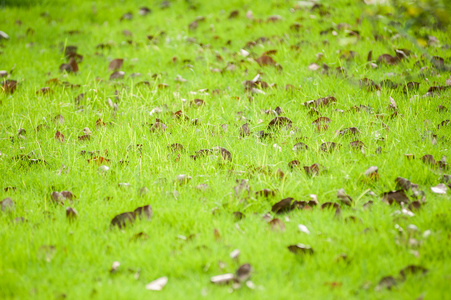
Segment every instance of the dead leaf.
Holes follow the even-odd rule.
[[[224,274],[211,277],[210,281],[212,282],[210,283],[221,285],[225,285],[230,283],[235,280],[235,275],[231,273],[226,273],[228,274]]]
[[[10,198],[9,197],[4,199],[0,202],[0,208],[2,212],[11,212],[15,210],[15,205],[14,201]]]
[[[326,142],[322,144],[321,143],[320,150],[321,150],[325,152],[331,152],[336,149],[340,147],[341,145],[334,142]]]
[[[356,127],[349,127],[351,128],[346,128],[339,131],[339,134],[343,136],[350,135],[357,135],[361,133]]]
[[[446,194],[447,192],[448,187],[445,184],[441,183],[436,186],[432,187],[431,188],[432,192],[436,193],[437,194]]]
[[[366,147],[365,146],[364,143],[358,140],[354,141],[353,140],[350,144],[350,147],[354,149],[355,150],[361,150]]]
[[[412,275],[415,274],[420,273],[423,275],[425,275],[428,271],[429,270],[421,266],[415,265],[408,265],[399,272],[402,279],[405,280],[407,276],[407,275],[412,274]]]
[[[144,16],[151,13],[153,11],[147,7],[140,7],[138,13],[142,16]]]
[[[394,277],[390,276],[386,276],[381,279],[376,287],[376,291],[379,291],[385,289],[391,290],[392,286],[393,288],[397,283]]]
[[[116,226],[120,228],[121,229],[127,226],[127,224],[132,224],[135,220],[135,214],[132,212],[124,212],[126,213],[122,213],[114,217],[111,222],[111,226]]]
[[[272,15],[274,16],[269,16],[267,20],[267,22],[275,22],[283,20],[281,19],[283,18],[279,15]]]
[[[36,95],[46,95],[53,94],[53,91],[48,87],[44,87],[36,91]]]
[[[124,60],[121,58],[117,58],[119,59],[114,59],[109,63],[108,70],[111,71],[116,71],[120,69],[121,69]],[[110,79],[111,81],[111,76]]]
[[[407,190],[414,188],[418,188],[418,185],[411,183],[408,179],[400,177],[397,177],[395,180],[396,186],[398,189]]]
[[[2,92],[3,92],[7,94],[13,94],[17,88],[17,81],[15,80],[4,80],[2,84]]]
[[[436,162],[432,155],[427,154],[425,155],[420,159],[425,163],[431,165],[435,165],[436,163]]]
[[[377,181],[379,178],[378,167],[374,166],[370,166],[364,173],[364,177],[365,176],[369,179],[373,181]]]
[[[285,178],[285,176],[284,172],[280,169],[278,169],[275,174],[275,175],[281,179]]]
[[[263,55],[256,59],[254,60],[261,66],[259,67],[268,66],[275,66],[277,64],[275,60],[271,57],[267,55],[263,54]]]
[[[232,161],[232,156],[230,152],[226,149],[218,146],[212,148],[212,151],[217,152],[219,152],[224,160]]]
[[[321,117],[317,119],[312,122],[313,125],[326,124],[331,122],[331,119],[327,117]]]
[[[297,143],[293,146],[292,150],[296,152],[299,151],[304,151],[308,150],[308,146],[305,144],[301,142],[300,142],[298,143]]]
[[[302,244],[294,244],[296,245],[292,245],[288,246],[288,250],[293,253],[298,255],[303,254],[311,255],[315,253],[314,252],[312,248],[308,245]]]
[[[180,185],[182,185],[188,183],[192,178],[193,177],[183,174],[179,175],[177,175],[176,180],[176,182]]]
[[[55,140],[56,140],[62,143],[62,141],[63,143],[65,139],[63,134],[61,132],[57,131],[55,135]]]
[[[310,231],[309,230],[305,225],[299,224],[298,227],[299,230],[304,233],[309,234],[310,234]]]
[[[392,97],[390,96],[389,98],[390,102],[389,107],[390,109],[397,110],[398,108],[396,103]]]
[[[149,290],[156,291],[160,291],[165,287],[168,282],[168,277],[164,276],[153,281],[146,285],[146,289]]]
[[[167,128],[167,127],[164,123],[160,122],[156,121],[158,122],[156,122],[151,126],[150,131],[151,132],[164,132]]]
[[[238,198],[240,196],[243,191],[247,191],[248,195],[249,194],[249,190],[250,188],[248,184],[248,180],[242,179],[241,181],[237,180],[236,181],[236,182],[238,185],[234,187],[235,194]]]
[[[233,19],[238,17],[239,16],[239,12],[238,10],[234,10],[232,11],[231,11],[228,17],[228,19]]]
[[[409,203],[409,199],[405,193],[404,190],[399,190],[395,191],[392,191],[384,193],[383,193],[382,197],[383,195],[382,201],[391,205],[395,202],[400,205]]]
[[[291,170],[295,169],[299,169],[301,165],[301,163],[297,160],[292,160],[294,161],[290,161],[288,164],[288,166]]]
[[[331,96],[328,97],[320,98],[316,100],[315,100],[308,101],[302,104],[305,106],[312,107],[324,107],[332,103],[336,103],[337,101],[335,97]]]
[[[133,212],[136,217],[143,217],[149,220],[152,218],[153,214],[153,213],[151,205],[147,205],[140,207],[136,208]]]
[[[348,195],[346,193],[344,189],[343,188],[337,191],[337,196],[342,204],[349,206],[351,206],[352,202],[353,202],[352,198]]]
[[[271,196],[275,196],[275,191],[273,191],[268,189],[264,189],[259,191],[258,191],[255,193],[256,195],[257,196],[269,198]]]
[[[240,266],[235,273],[236,279],[240,282],[244,282],[250,279],[252,270],[252,266],[249,264],[247,263]]]
[[[273,205],[271,211],[277,214],[280,214],[288,212],[292,210],[293,209],[292,204],[292,203],[294,200],[295,199],[290,197],[288,198],[282,199],[282,200]]]
[[[109,80],[123,79],[124,75],[125,77],[125,72],[121,71],[116,71],[114,72],[110,75]]]
[[[246,123],[242,125],[240,129],[240,136],[243,137],[249,136],[251,133],[249,128],[249,124],[247,123]]]
[[[273,218],[269,223],[269,224],[273,230],[277,231],[281,231],[281,232],[285,231],[285,225],[282,220],[281,220],[278,218]]]
[[[309,65],[308,68],[309,70],[316,71],[322,68],[318,65],[319,64],[313,63]]]
[[[320,166],[320,165],[316,163],[309,166],[304,166],[303,168],[307,175],[312,176],[318,176],[320,172],[324,170],[324,167]]]
[[[176,143],[173,144],[169,145],[168,144],[167,148],[172,151],[175,152],[180,152],[184,151],[183,145]]]
[[[377,60],[378,63],[385,63],[389,65],[395,65],[399,63],[400,61],[400,59],[399,58],[395,56],[391,56],[390,54],[383,54],[379,56]]]
[[[78,215],[78,213],[74,208],[68,207],[66,209],[66,217],[69,221],[73,221],[73,220],[77,219]]]
[[[277,129],[281,127],[285,127],[291,128],[292,122],[289,118],[285,117],[281,117],[279,116],[270,121],[270,122],[268,125],[268,129]]]
[[[52,203],[56,205],[60,205],[63,206],[66,199],[62,193],[54,191],[51,195],[51,199]],[[70,203],[70,199],[68,199],[69,201]]]
[[[236,221],[242,220],[245,216],[242,212],[236,211],[232,213],[234,214],[233,215]]]

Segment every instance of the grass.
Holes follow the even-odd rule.
[[[424,51],[449,61],[450,51],[444,45],[451,43],[449,30],[422,29],[422,34],[435,36],[440,44],[419,48],[406,38],[391,39],[397,30],[388,22],[404,20],[381,13],[381,17],[370,17],[376,8],[355,1],[322,1],[330,14],[323,16],[308,9],[292,10],[294,1],[229,1],[225,3],[174,1],[169,9],[161,9],[159,1],[147,4],[153,11],[144,17],[137,14],[142,1],[81,2],[49,1],[29,7],[27,1],[6,4],[0,11],[0,27],[11,39],[1,42],[0,69],[13,70],[8,79],[18,80],[18,89],[12,94],[0,93],[0,199],[13,198],[15,211],[0,213],[0,299],[67,299],[228,298],[290,299],[299,296],[316,299],[445,299],[451,277],[450,196],[435,194],[429,189],[443,181],[442,170],[424,163],[420,158],[430,153],[437,161],[450,154],[450,126],[436,127],[450,116],[450,90],[422,98],[431,86],[444,86],[451,73],[429,66],[424,72],[415,64]],[[284,232],[273,230],[262,218],[278,200],[288,197],[307,201],[315,193],[320,203],[339,202],[335,193],[342,187],[353,199],[352,207],[342,206],[341,217],[319,207],[276,215],[287,227]],[[404,177],[419,185],[427,202],[413,216],[397,215],[401,206],[385,204],[378,195],[396,189],[395,178]],[[242,263],[251,263],[253,288],[212,285],[210,277],[235,271]],[[335,96],[336,104],[317,109],[332,120],[327,131],[317,133],[312,123],[315,119],[301,103],[327,96]],[[154,208],[152,221],[141,220],[120,230],[109,225],[115,215],[149,204]],[[256,135],[275,117],[261,112],[280,106],[294,128],[275,130],[273,139],[261,140]],[[358,84],[365,76],[377,82],[388,78],[403,85],[412,80],[421,83],[418,91],[384,88],[370,93]],[[52,205],[51,193],[68,189],[77,197],[70,206],[79,211],[77,220],[69,222],[64,207]],[[67,61],[61,49],[74,44],[83,58],[77,74],[59,72],[59,66]],[[249,100],[242,83],[260,72],[262,80],[277,85]],[[376,62],[378,56],[401,48],[410,49],[417,57],[392,66]],[[348,146],[354,138],[337,135],[335,131],[355,126],[362,132],[358,137],[365,145],[364,154]],[[216,154],[194,160],[189,155],[218,146],[227,148],[234,159],[229,163]],[[303,167],[317,162],[328,170],[312,178],[302,170],[291,170],[287,163],[298,159]],[[110,81],[109,61],[124,57],[123,80]],[[88,162],[90,156],[79,152],[97,150],[108,160],[109,172],[100,172],[98,164]],[[284,68],[260,66],[253,60],[272,48],[278,51],[271,57]],[[312,62],[346,69],[346,75],[308,70]],[[400,270],[411,264],[427,268],[429,273],[408,275],[404,281],[398,279]],[[286,247],[299,242],[313,247],[314,255],[294,255]],[[145,290],[148,283],[165,275],[170,280],[161,292]],[[258,43],[245,58],[238,53],[247,43],[264,36],[270,38],[270,43]],[[338,23],[348,23],[361,37],[351,41],[344,30],[336,29]],[[395,276],[398,284],[390,289],[376,288],[384,276]],[[340,149],[327,154],[319,149],[323,141],[341,143]],[[179,110],[201,124],[195,125],[172,118],[171,113]],[[169,127],[164,133],[150,133],[150,126],[158,118]],[[379,180],[371,181],[363,175],[369,166],[378,166]],[[235,195],[234,188],[240,180],[247,178],[250,191]],[[46,83],[51,77],[81,86],[76,88]],[[349,62],[339,57],[342,50],[353,50],[359,55]],[[255,192],[266,188],[277,191],[275,197],[256,197]],[[373,113],[346,111],[356,105],[370,105]],[[234,62],[237,70],[212,73],[210,68],[225,68],[228,62]],[[389,98],[396,100],[398,117],[390,119]],[[14,157],[27,155],[47,163],[30,164]],[[241,139],[239,128],[247,122],[253,134]],[[180,142],[186,151],[174,154],[166,146]],[[86,126],[92,131],[91,141],[78,141]],[[187,30],[198,15],[206,17],[196,30]],[[193,177],[187,184],[179,185],[176,179],[181,173]],[[302,153],[291,150],[301,140],[310,148]],[[366,56],[371,49],[378,68],[371,68]],[[54,93],[37,96],[36,91],[48,85]],[[197,109],[189,104],[198,97],[206,103]],[[270,15],[281,15],[281,22],[265,22]],[[54,140],[56,130],[66,137],[63,143]],[[239,18],[228,20],[229,12],[239,9]],[[134,19],[120,21],[122,14],[131,11]],[[234,248],[241,250],[238,260],[229,257]],[[303,25],[299,32],[289,29],[295,21]],[[338,35],[319,33],[333,26]],[[95,48],[99,43],[111,43],[111,49]],[[239,221],[232,215],[238,210],[246,216]],[[302,233],[297,225],[305,224],[311,234]],[[78,106],[73,99],[82,93],[86,94]],[[375,41],[373,33],[387,37],[386,41]],[[116,272],[110,273],[114,261],[121,262]],[[255,21],[245,18],[247,10],[252,10]],[[287,83],[299,88],[294,91],[284,90]],[[208,184],[206,191],[198,191],[197,184]],[[64,123],[52,121],[58,114],[64,117]],[[370,210],[362,206],[371,199],[374,203]],[[117,105],[116,113],[108,104],[108,98]],[[280,169],[287,175],[281,180],[275,170]],[[445,106],[449,112],[436,112],[439,105]],[[148,238],[133,240],[142,231]],[[164,112],[149,115],[156,106]],[[404,154],[415,154],[415,160],[407,160]],[[161,82],[170,85],[165,90],[157,87]],[[27,131],[20,138],[17,133],[20,127]],[[108,126],[96,127],[99,118]],[[122,35],[124,29],[131,31],[132,37]],[[37,125],[46,124],[46,128],[36,132]],[[253,170],[266,165],[268,172]],[[356,216],[357,222],[349,222],[348,216]],[[178,74],[187,82],[174,81]],[[131,73],[141,73],[140,77],[130,78]],[[149,81],[149,86],[137,85],[142,81]],[[150,192],[140,195],[142,186]],[[430,138],[431,132],[437,135],[437,141]],[[78,35],[66,33],[78,29]],[[387,116],[381,121],[375,114]],[[317,63],[317,53],[324,55]]]

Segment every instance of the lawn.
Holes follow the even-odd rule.
[[[400,15],[400,6],[368,5],[361,1],[198,1],[44,1],[38,4],[23,0],[0,2],[0,199],[0,299],[230,299],[446,299],[451,281],[451,178],[447,160],[451,153],[451,28],[449,24],[427,23],[414,8]]]

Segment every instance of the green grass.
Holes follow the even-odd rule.
[[[84,2],[49,1],[29,7],[27,1],[6,4],[0,11],[0,27],[11,39],[1,42],[0,69],[14,72],[7,78],[19,81],[14,94],[0,93],[0,200],[10,196],[16,204],[14,212],[0,212],[0,299],[86,299],[203,298],[292,299],[296,298],[337,299],[445,299],[451,278],[451,190],[445,195],[433,194],[430,187],[441,183],[444,171],[421,162],[422,155],[431,154],[437,160],[450,155],[451,125],[437,128],[438,123],[450,118],[450,91],[422,98],[431,86],[444,86],[451,72],[435,69],[429,62],[424,72],[415,64],[424,52],[450,60],[451,31],[422,28],[421,35],[434,35],[440,43],[421,49],[406,38],[391,39],[397,29],[389,24],[390,20],[405,22],[388,14],[372,18],[375,9],[358,1],[321,1],[331,14],[324,16],[306,9],[290,11],[296,1],[243,1],[211,2],[203,1],[174,1],[169,9],[161,9],[159,1],[147,4],[153,11],[145,17],[138,14],[142,1]],[[351,208],[342,205],[341,217],[319,207],[276,215],[286,224],[285,232],[274,231],[261,217],[277,202],[287,197],[308,201],[314,193],[320,203],[339,202],[336,193],[342,187],[354,200]],[[385,204],[378,195],[396,189],[395,177],[406,177],[424,191],[427,203],[411,217],[395,215],[401,206]],[[212,285],[210,277],[235,271],[243,263],[251,263],[253,288]],[[327,96],[335,96],[337,103],[317,110],[332,120],[327,131],[318,133],[311,124],[315,119],[301,103]],[[154,208],[152,221],[140,220],[122,230],[109,227],[114,216],[147,204]],[[261,140],[255,135],[275,117],[261,112],[280,106],[294,127],[273,132],[273,139]],[[401,84],[417,80],[420,90],[403,93],[402,88],[369,92],[359,86],[359,80],[367,77],[378,83],[387,78]],[[80,213],[76,221],[68,222],[64,207],[52,205],[52,191],[71,190],[76,197],[71,206]],[[409,275],[390,290],[376,288],[382,276],[398,277],[399,271],[410,264],[427,268],[429,273]],[[75,44],[83,58],[77,74],[59,72],[59,66],[67,61],[60,49]],[[376,62],[377,56],[402,48],[409,49],[417,56],[392,67]],[[249,101],[242,82],[251,79],[260,71],[262,80],[276,85]],[[198,150],[217,146],[228,148],[234,160],[228,162],[215,155],[194,160],[190,157]],[[365,145],[365,154],[348,146],[353,138],[337,136],[335,131],[355,126],[362,132],[358,137]],[[287,163],[296,159],[304,166],[319,163],[327,171],[311,178],[302,170],[291,170]],[[109,160],[109,172],[103,173],[81,151],[98,151]],[[284,68],[282,72],[272,66],[261,67],[253,60],[272,48],[278,51],[271,57]],[[123,80],[110,81],[109,61],[123,57]],[[312,62],[346,69],[346,76],[307,69]],[[312,246],[314,255],[295,255],[286,248],[298,242]],[[346,32],[335,27],[344,21],[360,33],[360,38],[349,45]],[[270,43],[257,44],[246,59],[239,54],[247,42],[268,36]],[[164,275],[170,280],[161,292],[145,290],[148,283]],[[181,110],[191,119],[199,118],[199,126],[172,118],[170,113]],[[364,172],[371,166],[378,166],[380,178],[376,182],[365,180]],[[250,193],[235,194],[236,180],[249,179]],[[158,118],[169,127],[164,133],[150,133],[150,126]],[[343,146],[330,154],[319,150],[320,144],[333,141]],[[359,55],[349,62],[340,58],[339,50],[355,50]],[[210,68],[225,68],[228,62],[237,64],[235,72],[211,73]],[[81,86],[72,88],[46,83],[51,77]],[[273,198],[256,197],[255,192],[265,188],[278,191]],[[21,154],[46,161],[34,165],[14,158]],[[180,142],[186,150],[178,156],[166,147]],[[293,145],[302,140],[310,149],[301,153],[292,151]],[[369,104],[373,111],[348,112],[349,107]],[[182,173],[193,177],[186,185],[178,185],[175,178]],[[390,118],[390,96],[397,102],[398,117]],[[198,15],[206,18],[195,31],[187,28]],[[86,126],[92,131],[90,142],[78,141]],[[241,139],[239,129],[246,122],[253,133]],[[366,57],[371,49],[378,69],[371,68]],[[54,93],[37,96],[36,91],[48,85]],[[198,97],[206,104],[195,109],[189,103]],[[57,129],[66,137],[62,144],[54,139]],[[281,22],[265,22],[270,15],[281,15]],[[233,249],[240,249],[239,261],[229,258]],[[239,9],[239,18],[228,20],[229,12]],[[143,231],[149,238],[135,241],[133,236]],[[131,11],[134,19],[120,21],[122,14]],[[298,33],[289,28],[295,21],[303,26]],[[300,233],[298,224],[306,225],[312,234]],[[99,43],[111,43],[111,49],[95,49]],[[114,261],[121,262],[116,273],[109,273]],[[294,92],[284,90],[286,83],[300,88]],[[86,95],[77,106],[73,99],[81,93]],[[386,41],[374,41],[374,33],[387,37]],[[338,36],[319,32],[333,27]],[[437,135],[437,142],[425,137],[429,131]],[[369,200],[375,201],[370,210],[361,208]],[[108,98],[118,106],[115,114],[108,104]],[[53,122],[56,115],[63,115],[64,124]],[[239,211],[246,216],[238,221],[232,213]],[[206,182],[208,189],[200,192],[195,187]],[[255,21],[245,18],[247,10],[252,10]],[[259,166],[267,166],[268,172],[251,171]],[[282,180],[275,173],[278,168],[287,175]],[[98,118],[108,124],[104,127],[95,127]],[[163,113],[148,115],[156,107],[163,109]],[[446,106],[448,112],[436,112],[439,105]],[[21,138],[16,134],[20,127],[27,131]],[[124,29],[132,31],[132,38],[122,35]],[[404,154],[415,154],[415,160],[407,160]],[[167,89],[158,89],[160,82],[170,85]],[[46,129],[35,131],[38,124],[46,124]],[[143,186],[150,191],[143,196],[139,192]],[[68,35],[68,30],[79,30],[80,34]],[[175,82],[178,74],[188,82]],[[317,62],[317,53],[323,53],[322,61]],[[141,73],[141,77],[131,78],[131,73]],[[200,89],[209,89],[207,94],[198,94]],[[375,114],[387,115],[381,122]],[[355,215],[357,223],[345,220]],[[412,223],[419,231],[408,231]],[[129,183],[130,187],[120,187],[118,183]],[[150,86],[136,85],[149,80]],[[345,253],[347,261],[337,259]],[[3,190],[11,185],[16,191]],[[15,222],[21,216],[26,222]],[[220,96],[211,92],[221,90]]]

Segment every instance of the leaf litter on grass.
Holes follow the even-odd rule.
[[[350,275],[361,274],[354,269],[365,262],[371,266],[388,251],[387,266],[416,256],[437,266],[433,272],[442,272],[446,258],[431,254],[429,241],[420,237],[422,227],[446,228],[450,182],[446,158],[450,124],[449,116],[449,37],[444,33],[446,18],[415,31],[416,17],[433,16],[435,10],[406,9],[412,30],[402,27],[405,21],[387,1],[364,1],[360,3],[301,1],[278,3],[263,2],[236,8],[212,3],[162,1],[152,7],[115,4],[118,11],[105,14],[97,4],[88,8],[82,4],[71,9],[71,18],[51,7],[42,12],[30,7],[30,14],[37,18],[25,20],[20,9],[8,11],[5,32],[0,32],[0,59],[6,67],[0,72],[2,127],[0,162],[5,181],[1,207],[6,232],[19,237],[28,223],[8,221],[29,218],[35,240],[42,239],[48,224],[34,220],[42,211],[53,220],[55,239],[37,250],[48,264],[48,273],[42,275],[42,281],[52,275],[52,268],[60,267],[59,255],[70,261],[77,250],[89,248],[99,261],[115,261],[109,272],[120,279],[127,271],[112,255],[135,252],[120,259],[124,266],[138,260],[147,268],[130,267],[136,279],[147,275],[149,270],[163,270],[168,275],[149,282],[145,289],[172,294],[185,285],[184,278],[226,286],[229,292],[245,286],[260,291],[249,278],[254,273],[271,297],[289,297],[283,289],[274,288],[274,282],[284,282],[284,264],[296,269],[301,266],[311,281],[307,292],[320,297],[322,289],[354,289],[341,279],[316,280],[340,270],[341,261],[346,261]],[[395,275],[380,277],[383,265],[376,265],[361,280],[376,282],[374,290],[395,293],[402,288],[413,290],[409,276],[423,276],[437,298],[444,286],[427,278],[427,268],[410,264]],[[355,246],[374,248],[365,258],[335,259],[336,266],[318,264],[334,251]],[[65,241],[88,231],[95,243],[87,238],[67,250],[56,241],[65,214],[71,230]],[[223,252],[238,248],[220,268],[220,272],[210,265]],[[62,36],[47,34],[55,23],[69,27]],[[290,276],[289,295],[299,290],[298,278]],[[81,273],[96,276],[91,266],[80,260]],[[22,253],[12,241],[5,240],[5,248],[12,253]],[[39,278],[27,284],[27,290],[38,293]],[[99,224],[122,230],[109,230],[100,237]],[[69,191],[59,191],[71,183],[78,198]],[[436,230],[437,240],[447,240],[442,231]],[[191,241],[180,247],[173,238]],[[99,283],[93,291],[111,288]],[[13,263],[5,262],[6,268],[16,271]],[[362,297],[375,297],[368,288]],[[138,207],[137,200],[153,204]],[[208,296],[210,288],[204,288],[201,296]],[[143,297],[128,289],[131,297]],[[23,275],[31,277],[32,266]],[[377,241],[390,241],[380,247]],[[244,258],[253,263],[240,264]],[[397,236],[393,239],[393,221]],[[30,245],[22,245],[31,254]]]

